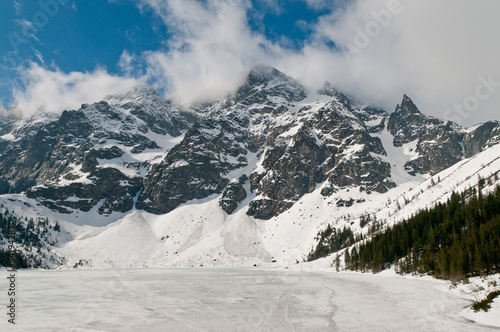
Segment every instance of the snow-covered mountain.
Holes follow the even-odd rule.
[[[157,94],[152,88],[140,87],[122,96],[109,97],[105,100],[91,105],[84,104],[78,111],[64,111],[60,116],[50,115],[43,115],[17,121],[9,124],[9,131],[2,136],[0,142],[0,193],[22,193],[53,209],[63,213],[72,213],[77,210],[86,212],[97,206],[99,214],[108,215],[114,211],[121,212],[130,211],[134,206],[134,199],[143,186],[143,180],[151,164],[162,160],[167,150],[177,143],[182,133],[197,120],[197,115],[191,112],[177,109]]]
[[[111,96],[100,102],[56,115],[39,115],[26,119],[3,118],[0,123],[0,201],[20,215],[31,217],[44,216],[61,225],[61,240],[53,248],[54,252],[67,258],[67,264],[83,263],[95,266],[178,266],[262,264],[274,261],[286,265],[302,261],[315,243],[316,234],[329,223],[337,227],[348,226],[358,232],[367,231],[359,225],[359,220],[369,215],[388,224],[397,222],[417,211],[449,196],[452,191],[474,185],[478,175],[497,183],[500,167],[500,122],[489,122],[470,128],[463,128],[454,123],[423,115],[407,95],[391,114],[377,107],[354,103],[327,83],[318,91],[311,91],[275,68],[262,66],[254,68],[240,87],[224,99],[190,108],[181,108],[162,98],[151,88],[139,87],[121,96]]]

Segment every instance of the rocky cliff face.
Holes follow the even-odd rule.
[[[379,111],[354,109],[345,96],[335,90],[328,84],[318,93],[308,94],[307,90],[294,80],[273,68],[259,67],[250,72],[245,83],[232,95],[212,107],[208,114],[187,132],[182,142],[170,151],[166,159],[154,167],[148,176],[137,206],[153,213],[165,213],[192,199],[222,193],[230,182],[236,180],[231,173],[244,175],[250,179],[250,187],[255,197],[249,204],[248,214],[257,218],[267,219],[284,211],[305,194],[313,191],[317,186],[325,181],[331,183],[325,195],[341,188],[358,185],[364,190],[384,192],[396,185],[390,179],[390,165],[379,158],[386,153],[380,140],[369,134],[375,130],[363,121],[373,121],[374,115],[380,117],[380,124],[387,113]],[[226,212],[236,209],[233,199],[230,205],[223,203]],[[260,166],[250,165],[248,160],[258,158]],[[232,188],[222,196],[226,197],[236,189]],[[240,196],[245,196],[239,188]]]
[[[84,104],[79,110],[65,111],[59,116],[38,116],[33,118],[19,120],[13,124],[11,132],[3,136],[0,145],[0,192],[4,194],[26,192],[27,196],[37,199],[42,203],[60,212],[70,213],[75,208],[86,212],[97,206],[101,214],[108,214],[114,211],[125,212],[133,208],[133,200],[143,185],[143,177],[151,163],[146,156],[164,157],[164,144],[173,136],[177,136],[190,127],[195,119],[195,115],[175,109],[151,88],[141,87],[123,96],[115,97],[90,105]]]
[[[250,217],[268,219],[287,210],[301,197],[319,188],[324,197],[343,189],[355,188],[360,191],[383,193],[396,186],[387,155],[395,147],[414,145],[414,157],[405,164],[408,174],[434,174],[500,141],[500,126],[499,122],[489,122],[469,129],[422,114],[407,95],[390,115],[380,108],[369,106],[357,106],[328,83],[317,92],[310,91],[283,73],[271,67],[257,67],[249,73],[245,82],[233,93],[222,100],[184,110],[162,98],[152,88],[140,87],[121,96],[111,96],[100,102],[71,111],[64,111],[60,116],[48,115],[18,120],[3,117],[0,122],[0,194],[23,193],[52,209],[66,213],[95,210],[101,214],[130,211],[135,208],[158,214],[164,214],[191,200],[217,195],[221,209],[230,214],[242,207]],[[392,146],[384,146],[380,138],[383,134],[392,135]]]
[[[498,143],[500,131],[500,124],[496,122],[488,122],[469,129],[465,129],[452,122],[438,119],[422,114],[408,96],[404,95],[401,105],[397,106],[395,112],[390,115],[388,123],[388,130],[394,137],[394,145],[399,146],[416,140],[416,152],[420,155],[416,159],[409,161],[406,166],[408,173],[435,174],[453,165],[464,158],[470,157],[480,152],[487,147]]]

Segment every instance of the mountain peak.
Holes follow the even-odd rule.
[[[250,73],[257,73],[269,75],[275,75],[280,73],[284,75],[284,74],[275,68],[275,67],[267,65],[256,65],[251,68]]]
[[[317,92],[318,94],[323,95],[329,96],[331,97],[335,97],[339,95],[339,93],[333,86],[330,82],[326,81],[325,81],[323,85]]]
[[[405,94],[404,93],[403,99],[400,106],[399,104],[396,109],[396,112],[401,113],[406,115],[415,114],[422,114],[412,100]]]
[[[152,98],[159,97],[159,95],[155,89],[149,86],[140,84],[136,86],[130,90],[122,94],[116,95],[109,95],[104,98],[104,100],[109,101],[116,100],[120,101],[121,100],[131,100],[148,99]]]
[[[240,102],[249,98],[252,103],[265,100],[269,97],[282,97],[291,102],[297,102],[303,99],[307,96],[303,86],[292,78],[275,68],[271,66],[258,65],[251,69],[244,84],[236,91],[236,101]]]
[[[251,86],[257,86],[266,85],[272,82],[275,84],[298,84],[295,80],[285,74],[277,69],[271,66],[261,65],[257,65],[252,68],[247,76],[246,83]]]

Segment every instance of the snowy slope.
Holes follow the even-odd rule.
[[[245,83],[227,98],[187,111],[162,98],[152,88],[140,87],[124,95],[107,97],[105,101],[83,106],[79,111],[65,111],[58,119],[41,117],[14,122],[0,139],[0,145],[5,152],[0,161],[2,195],[0,201],[20,216],[37,218],[42,216],[60,224],[63,232],[53,249],[67,260],[67,267],[80,263],[95,267],[190,266],[247,266],[267,264],[288,267],[302,261],[316,244],[316,235],[329,224],[338,229],[348,226],[355,232],[368,232],[368,227],[361,228],[359,220],[369,218],[389,225],[399,222],[420,210],[447,199],[454,190],[459,192],[476,185],[478,176],[488,179],[490,189],[499,181],[493,176],[500,168],[499,123],[489,122],[469,129],[422,114],[407,95],[392,115],[376,107],[354,104],[327,83],[319,92],[310,91],[291,78],[273,68],[263,67],[250,72]],[[39,149],[31,138],[34,134],[46,140]]]
[[[367,227],[361,229],[359,222],[361,217],[369,214],[390,225],[410,216],[421,209],[447,199],[453,191],[462,191],[477,184],[478,176],[491,180],[487,190],[500,182],[491,176],[500,170],[500,145],[496,145],[472,158],[466,159],[453,167],[421,182],[416,179],[404,183],[384,194],[361,192],[355,188],[340,191],[329,197],[321,196],[321,186],[311,193],[305,195],[285,213],[266,221],[255,219],[247,215],[242,208],[230,216],[222,210],[218,202],[220,195],[214,195],[202,200],[193,200],[164,215],[155,215],[140,211],[114,216],[115,221],[104,218],[95,212],[73,216],[69,223],[67,215],[54,213],[48,209],[20,196],[15,197],[25,203],[9,201],[16,214],[28,216],[48,215],[50,220],[58,221],[67,233],[53,250],[68,259],[67,265],[72,266],[81,260],[86,261],[94,267],[193,266],[241,266],[266,265],[289,266],[301,262],[316,243],[315,236],[329,223],[338,228],[349,226],[356,232],[367,232]],[[338,200],[356,200],[351,207],[337,205]],[[93,217],[106,219],[100,222]],[[247,197],[248,202],[253,197]]]

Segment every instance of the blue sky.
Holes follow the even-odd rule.
[[[138,6],[138,2],[132,1],[75,0],[42,0],[43,6],[36,0],[17,0],[0,2],[0,57],[3,61],[0,71],[1,82],[0,91],[0,99],[5,106],[12,101],[11,91],[14,85],[23,86],[18,76],[17,66],[25,66],[32,62],[50,67],[56,66],[63,72],[80,71],[91,71],[98,67],[106,68],[109,73],[120,74],[119,60],[124,51],[134,54],[139,54],[145,51],[168,49],[166,42],[171,37],[168,26],[149,8]],[[304,25],[315,21],[328,10],[313,8],[303,1],[289,1],[287,6],[279,9],[264,1],[256,1],[248,13],[248,24],[254,30],[264,34],[267,38],[288,48],[301,48],[311,32]],[[20,21],[31,21],[39,24],[34,31]]]
[[[56,1],[59,8],[56,12],[55,6],[50,7],[55,15],[50,16],[46,24],[30,37],[22,37],[26,29],[19,21],[24,20],[32,20],[35,14],[46,11],[38,4],[38,0],[27,0],[23,1],[4,1],[0,3],[0,34],[1,38],[0,47],[0,57],[3,61],[0,76],[7,77],[3,82],[1,97],[3,101],[10,100],[9,91],[13,82],[18,77],[13,65],[25,66],[29,60],[42,64],[39,55],[47,65],[54,65],[63,71],[92,71],[97,66],[105,67],[112,73],[119,73],[118,60],[125,49],[133,53],[161,48],[162,43],[168,36],[162,23],[149,11],[140,12],[133,2],[113,3],[97,0],[81,0],[62,5]],[[19,41],[14,34],[18,34],[26,43]],[[13,45],[10,39],[16,40]]]
[[[496,16],[500,9],[500,1],[490,0],[474,3],[467,0],[303,0],[14,0],[0,2],[0,103],[6,106],[15,105],[21,113],[29,115],[42,111],[55,112],[78,107],[81,103],[98,101],[107,94],[119,93],[138,84],[153,85],[162,95],[184,104],[199,100],[224,96],[238,85],[252,66],[258,64],[273,65],[313,89],[328,80],[341,90],[392,111],[405,92],[427,113],[467,125],[497,118],[500,101],[500,41],[500,24]],[[487,98],[477,99],[475,93],[485,81],[493,82]]]

